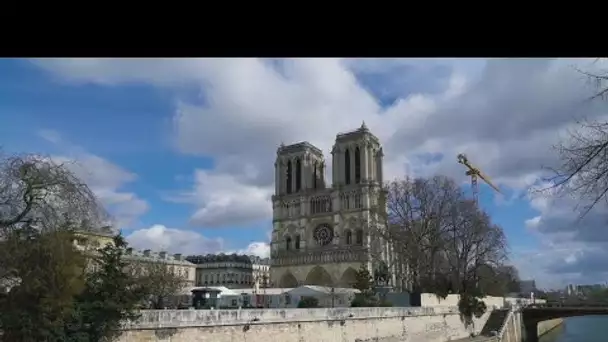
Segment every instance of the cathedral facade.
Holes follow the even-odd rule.
[[[321,150],[306,141],[288,146],[282,145],[278,148],[275,166],[275,193],[272,198],[273,206],[273,228],[271,246],[271,283],[277,287],[295,287],[301,285],[320,285],[338,287],[351,287],[355,281],[356,272],[363,263],[371,271],[376,270],[379,264],[387,261],[390,250],[374,232],[383,229],[381,221],[377,218],[379,200],[383,194],[383,150],[378,138],[371,133],[364,124],[357,130],[337,135],[332,151],[332,185],[325,183],[325,159]]]

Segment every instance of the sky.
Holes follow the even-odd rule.
[[[247,253],[268,256],[272,209],[270,198],[274,189],[274,162],[277,146],[307,140],[323,150],[328,163],[327,178],[331,176],[331,147],[337,133],[358,128],[363,121],[383,143],[385,156],[385,179],[441,174],[455,178],[468,190],[469,184],[456,155],[463,152],[501,188],[502,195],[495,194],[488,186],[481,186],[480,204],[505,231],[509,241],[511,262],[519,269],[522,278],[536,279],[539,286],[555,288],[570,283],[606,282],[608,278],[608,238],[602,213],[593,212],[583,221],[577,220],[574,199],[534,194],[528,190],[544,177],[544,168],[559,163],[554,147],[581,118],[597,118],[607,114],[606,102],[584,102],[593,89],[574,68],[598,68],[588,59],[167,59],[1,59],[0,64],[0,145],[6,152],[44,153],[60,160],[70,160],[73,171],[87,183],[115,218],[132,247],[189,254],[226,253]]]

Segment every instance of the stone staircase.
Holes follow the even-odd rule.
[[[509,309],[496,309],[498,310],[493,310],[481,331],[479,336],[491,337],[495,335],[500,331],[509,312]]]

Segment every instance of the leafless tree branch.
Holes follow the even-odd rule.
[[[376,235],[389,243],[393,251],[392,265],[394,272],[402,275],[402,286],[413,292],[430,292],[446,296],[450,292],[468,291],[467,287],[478,287],[479,270],[483,267],[501,267],[507,259],[507,244],[505,235],[500,227],[492,223],[488,215],[479,210],[476,204],[466,198],[457,184],[449,178],[438,176],[428,179],[418,178],[393,181],[386,186],[385,197],[374,211],[381,222],[374,225]]]
[[[546,179],[551,185],[547,188],[541,189],[541,191],[559,195],[568,195],[578,199],[578,204],[575,209],[581,211],[580,218],[584,217],[599,203],[607,200],[606,195],[608,191],[608,123],[604,121],[593,121],[585,119],[578,122],[578,128],[567,133],[568,137],[554,147],[557,152],[561,162],[558,167],[549,169],[553,175]],[[590,71],[575,67],[573,68],[594,85],[595,91],[586,101],[598,100],[603,101],[608,100],[608,69],[597,69]],[[596,65],[601,59],[597,58],[593,64]]]
[[[163,309],[165,305],[169,304],[172,296],[178,296],[187,284],[187,280],[184,274],[180,274],[181,266],[168,263],[161,260],[129,260],[128,267],[130,272],[146,290],[149,296],[152,308],[157,309]]]
[[[81,229],[96,229],[108,222],[108,215],[89,188],[71,172],[65,164],[58,164],[49,158],[36,155],[5,155],[0,152],[0,234],[8,229],[27,225],[41,229],[56,229],[68,222],[81,227]]]

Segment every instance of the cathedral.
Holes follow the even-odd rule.
[[[355,281],[356,272],[363,263],[371,271],[376,270],[383,261],[386,266],[391,250],[375,232],[384,229],[382,221],[377,218],[377,206],[381,202],[383,178],[383,152],[380,142],[363,123],[359,129],[337,135],[332,151],[332,185],[327,185],[325,179],[325,159],[322,151],[308,142],[302,142],[288,146],[282,145],[278,148],[275,165],[275,193],[272,197],[273,207],[273,228],[271,246],[271,283],[276,287],[288,288],[303,285],[320,285],[336,287],[351,287]],[[388,281],[393,284],[394,279]]]

